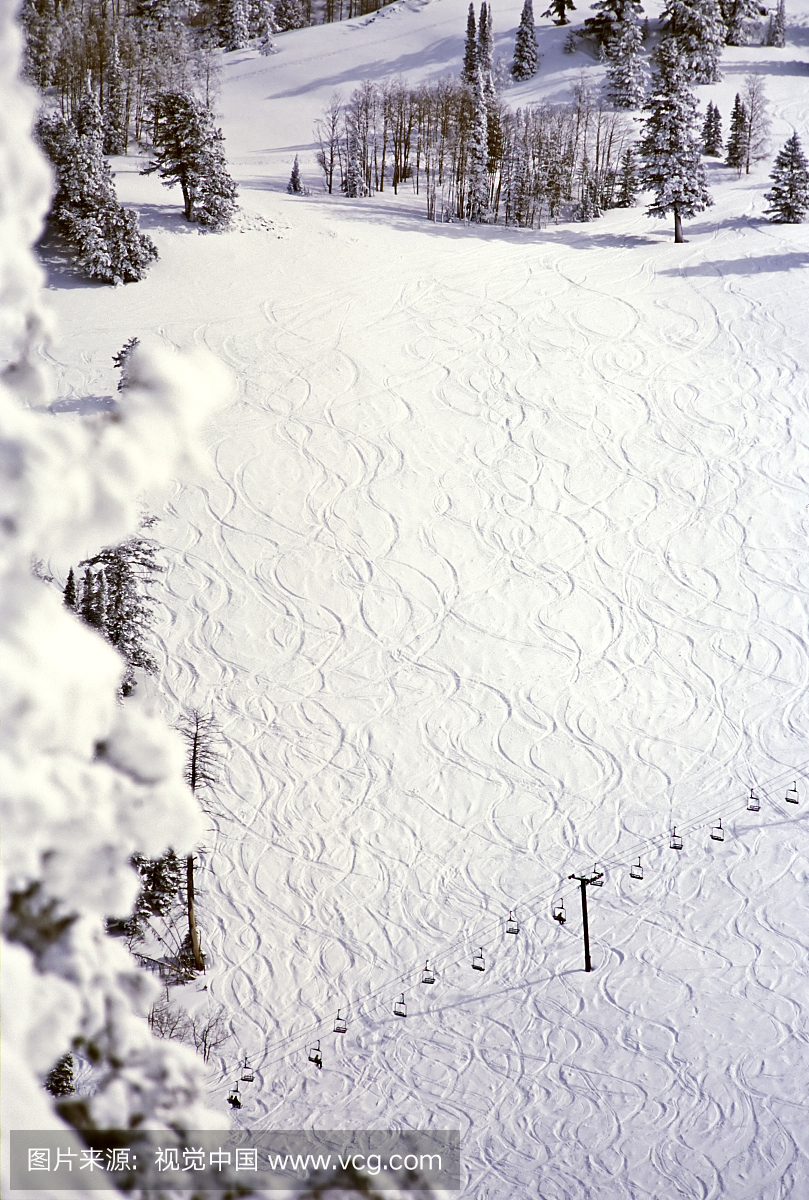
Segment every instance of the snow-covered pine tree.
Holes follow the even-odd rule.
[[[664,36],[676,37],[680,45],[680,52],[692,76],[692,82],[699,84],[708,84],[721,80],[718,65],[727,32],[718,0],[666,0],[661,17]]]
[[[123,346],[112,358],[113,365],[120,370],[120,376],[117,386],[117,390],[121,392],[125,391],[130,382],[128,365],[131,354],[140,343],[138,337],[131,337]]]
[[[595,0],[591,7],[598,15],[586,19],[584,23],[584,32],[586,36],[592,37],[608,59],[611,55],[611,46],[626,25],[633,19],[637,21],[644,12],[640,0]]]
[[[489,219],[489,180],[487,168],[488,154],[488,118],[481,70],[478,66],[473,93],[473,114],[467,156],[468,175],[466,202],[466,216],[470,222],[481,223]]]
[[[563,26],[569,24],[566,12],[575,10],[575,6],[571,0],[552,0],[550,6],[540,15],[544,18],[551,18],[556,26]],[[567,50],[567,42],[565,46],[565,52],[572,52]]]
[[[491,75],[494,68],[494,50],[491,7],[487,4],[486,0],[482,0],[479,17],[477,39],[477,60],[480,66],[485,85],[487,74]]]
[[[287,193],[299,195],[304,193],[304,189],[301,180],[298,155],[295,155],[290,177],[287,187]]]
[[[69,571],[65,586],[63,593],[63,599],[66,607],[75,612],[77,611],[78,601],[77,589],[74,571],[72,566]]]
[[[278,29],[275,18],[275,8],[273,0],[249,0],[248,16],[249,20],[249,37],[251,41],[257,44],[261,53],[266,55],[272,52],[274,48],[273,34],[277,33]]]
[[[461,79],[469,86],[474,86],[476,72],[478,63],[477,50],[477,29],[473,2],[470,0],[467,18],[467,23]]]
[[[637,163],[634,149],[630,146],[625,151],[622,157],[617,180],[617,194],[614,206],[624,208],[634,206],[639,185]]]
[[[655,191],[654,199],[647,209],[647,214],[663,218],[668,213],[674,214],[674,241],[683,242],[682,219],[702,211],[712,203],[707,188],[695,126],[697,115],[697,103],[690,86],[689,71],[679,52],[677,40],[669,37],[660,42],[653,56],[655,71],[651,93],[645,106],[646,116],[643,134],[638,147],[642,163],[640,177],[643,187]]]
[[[219,0],[217,11],[217,24],[220,47],[227,52],[246,48],[249,42],[249,12],[247,0]]]
[[[802,223],[809,211],[809,165],[803,151],[797,132],[793,132],[776,158],[773,170],[770,177],[774,186],[764,195],[771,205],[764,211],[777,223]]]
[[[152,674],[156,669],[156,662],[146,646],[155,601],[148,590],[152,581],[163,569],[157,561],[158,547],[155,542],[140,535],[133,535],[119,546],[105,549],[86,562],[85,581],[82,598],[82,617],[104,634],[125,660],[126,668],[122,689],[124,695],[130,694],[134,684],[134,672],[136,668]],[[94,582],[85,614],[88,575],[96,581],[103,576],[104,592],[100,592],[98,582]]]
[[[744,166],[747,154],[748,128],[747,112],[739,94],[737,92],[730,118],[730,128],[726,148],[725,162],[727,166],[737,169],[739,176]]]
[[[786,28],[785,0],[778,0],[777,8],[770,18],[768,25],[766,37],[766,45],[775,48],[784,48],[786,44],[785,32]]]
[[[714,157],[721,157],[723,150],[723,143],[721,125],[721,116],[717,107],[710,100],[707,106],[706,113],[702,129],[702,151],[704,155]]]
[[[25,32],[24,75],[42,92],[53,83],[56,73],[61,37],[61,30],[56,11],[54,0],[25,0],[20,9],[18,19]]]
[[[275,0],[274,15],[278,31],[285,31],[302,28],[308,23],[304,7],[300,0]]]
[[[69,124],[57,113],[43,115],[37,125],[37,137],[55,168],[57,185],[50,216],[73,251],[77,266],[87,276],[107,283],[132,282],[142,278],[148,265],[157,257],[157,250],[149,237],[139,231],[137,214],[118,205],[110,169],[103,155],[104,130],[100,109],[88,77],[83,95]]]
[[[626,15],[626,19],[619,27],[611,43],[606,76],[609,97],[615,107],[621,109],[636,109],[642,105],[645,91],[645,73],[643,61],[641,57],[642,41],[640,26],[634,13],[628,8]]]
[[[743,46],[748,44],[748,22],[757,20],[759,13],[758,0],[719,0],[722,18],[726,27],[725,44],[733,46]]]
[[[350,198],[355,198],[367,195],[366,182],[362,164],[360,140],[358,134],[356,122],[346,113],[345,158],[345,168],[342,185],[345,195]]]
[[[114,36],[112,54],[108,63],[104,88],[105,97],[103,118],[104,130],[104,153],[111,155],[126,154],[128,137],[128,123],[125,82],[121,64],[117,36]]]
[[[537,72],[539,61],[539,55],[536,37],[532,0],[524,0],[519,26],[516,34],[514,56],[511,71],[514,78],[519,81],[531,78]]]
[[[75,1090],[75,1081],[73,1057],[69,1052],[60,1057],[45,1079],[44,1084],[46,1090],[56,1097],[71,1095]]]
[[[158,94],[154,102],[156,154],[152,162],[141,171],[142,175],[157,172],[166,188],[180,184],[183,196],[185,218],[214,230],[226,228],[236,210],[237,187],[229,174],[221,144],[224,139],[220,129],[215,128],[211,112],[190,94],[182,91],[166,91]]]

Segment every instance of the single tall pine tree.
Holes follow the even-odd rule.
[[[470,1],[467,19],[467,25],[463,63],[461,74],[461,80],[469,86],[474,86],[478,62],[477,45],[477,29],[473,2]]]
[[[598,13],[595,17],[587,18],[584,23],[584,34],[594,38],[599,48],[603,50],[607,58],[611,57],[612,44],[620,35],[624,27],[632,20],[638,20],[644,11],[639,0],[595,0],[590,8]]]
[[[738,92],[735,98],[730,120],[730,130],[726,148],[725,162],[727,166],[735,168],[740,176],[747,156],[748,136],[748,116],[744,105]]]
[[[616,36],[611,43],[606,77],[609,97],[616,108],[625,109],[636,109],[642,105],[645,91],[645,72],[641,56],[642,46],[642,35],[638,21],[630,9],[628,13],[628,19],[622,23]]]
[[[524,0],[521,17],[516,36],[514,56],[511,72],[514,78],[519,81],[531,78],[538,70],[539,56],[535,28],[532,0]]]
[[[287,192],[291,194],[303,194],[304,190],[301,180],[298,156],[296,155],[294,160],[289,182],[287,186]]]
[[[802,223],[809,211],[809,165],[803,151],[797,132],[793,133],[777,156],[771,176],[774,187],[764,195],[771,205],[764,211],[777,223]]]
[[[156,155],[150,165],[142,169],[141,174],[158,173],[165,187],[171,187],[179,183],[182,190],[185,218],[215,230],[226,228],[236,210],[237,187],[229,174],[222,148],[223,134],[214,126],[211,112],[190,94],[182,91],[166,91],[158,94],[154,102]]]
[[[679,43],[680,51],[695,84],[705,84],[717,82],[721,78],[718,67],[719,60],[726,37],[726,29],[718,0],[666,0],[662,14],[662,28],[665,36],[676,37]]]
[[[779,0],[775,13],[771,15],[768,25],[766,40],[766,45],[775,48],[784,48],[786,43],[785,34],[786,25],[785,0]]]
[[[220,0],[218,7],[217,20],[219,35],[219,45],[227,52],[247,48],[249,41],[249,11],[247,0]]]
[[[697,103],[689,85],[689,72],[679,53],[676,39],[664,39],[654,53],[655,73],[651,94],[644,109],[648,114],[639,148],[642,161],[641,180],[644,187],[654,191],[654,199],[647,209],[649,215],[661,217],[673,212],[675,243],[683,242],[682,220],[704,210],[712,201],[708,192],[696,133]]]
[[[485,222],[489,215],[489,179],[487,170],[488,150],[488,120],[482,75],[478,67],[473,96],[473,116],[468,153],[468,180],[466,213],[470,222]]]
[[[113,41],[113,52],[106,71],[104,114],[104,154],[119,155],[126,153],[128,137],[128,123],[125,82],[119,54],[118,39],[116,35]]]
[[[634,206],[639,185],[637,163],[634,149],[630,146],[623,154],[617,180],[617,196],[614,207],[630,207]]]
[[[709,100],[702,130],[702,148],[704,156],[721,157],[723,149],[723,143],[721,127],[721,118],[718,108]]]
[[[575,10],[575,6],[571,0],[552,0],[550,6],[540,15],[544,18],[551,18],[556,26],[563,26],[569,24],[566,12]]]

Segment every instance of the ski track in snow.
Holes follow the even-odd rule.
[[[178,491],[165,522],[180,551],[166,575],[172,618],[164,633],[169,687],[180,703],[203,700],[222,717],[229,750],[215,841],[199,883],[212,993],[232,1014],[231,1080],[239,1046],[258,1072],[238,1122],[253,1127],[461,1127],[466,1196],[621,1197],[762,1197],[796,1195],[807,1185],[805,989],[805,820],[787,813],[775,786],[757,815],[743,809],[749,782],[802,773],[806,725],[807,647],[803,614],[807,411],[783,323],[750,290],[662,286],[648,256],[629,249],[599,263],[567,245],[540,245],[501,278],[480,272],[474,244],[453,246],[453,274],[397,283],[392,269],[362,295],[354,277],[319,301],[278,295],[251,320],[198,327],[195,337],[234,367],[243,390],[215,436],[215,481]],[[617,866],[590,899],[596,973],[582,973],[578,893],[565,876],[597,859],[627,862],[634,843],[713,809],[726,817],[727,841],[713,844],[701,819],[678,857],[663,843],[644,853],[646,880],[636,884]],[[561,929],[549,920],[549,901],[565,895],[570,921]],[[518,939],[504,937],[501,918],[513,906],[524,923]],[[306,1064],[306,1047],[322,1037],[323,1073]],[[435,989],[416,982],[425,957],[439,973]],[[338,1005],[350,1019],[344,1039],[328,1032]],[[482,943],[488,971],[473,976],[469,956]],[[401,990],[411,1009],[404,1023],[390,1013]],[[757,328],[755,353],[742,337]]]

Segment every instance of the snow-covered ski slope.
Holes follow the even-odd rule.
[[[176,197],[120,160],[118,193],[139,205],[162,256],[145,282],[114,291],[52,276],[63,341],[57,352],[65,421],[77,397],[114,391],[111,356],[129,336],[207,346],[233,368],[234,400],[210,428],[211,475],[175,489],[158,528],[167,548],[164,691],[169,714],[193,704],[216,712],[229,748],[198,897],[211,996],[227,1008],[235,1035],[213,1084],[222,1106],[242,1051],[257,1068],[238,1123],[263,1128],[460,1127],[466,1198],[771,1200],[809,1196],[809,702],[809,404],[809,226],[773,226],[762,219],[768,164],[744,178],[709,164],[716,207],[686,224],[687,246],[639,209],[536,232],[427,224],[422,198],[290,198],[283,192],[296,151],[310,188],[318,187],[310,125],[334,90],[399,71],[424,79],[460,63],[466,4],[459,0],[405,3],[369,19],[282,36],[277,56],[228,55],[221,101],[228,151],[255,229],[214,237],[183,230]],[[786,50],[727,50],[722,84],[698,90],[727,114],[746,73],[765,71],[775,152],[795,126],[809,145],[809,20],[791,11]],[[564,97],[583,66],[595,80],[601,69],[582,54],[562,56],[563,32],[540,22],[541,74],[508,98]],[[600,863],[607,883],[589,892],[594,973],[584,974],[578,888],[566,878]],[[510,52],[519,4],[495,7],[497,52]],[[306,1048],[320,1037],[324,1070],[308,1065]],[[417,982],[427,957],[439,976],[433,988]],[[349,1019],[345,1037],[329,1033],[338,1006]],[[565,897],[567,925],[551,921],[551,902]],[[502,926],[512,907],[523,925],[515,939]],[[473,973],[470,955],[482,945],[488,969]],[[681,854],[668,848],[672,824],[685,838]],[[751,784],[762,798],[759,813],[745,808]],[[391,1014],[404,991],[408,1018]],[[628,878],[638,854],[646,877]],[[784,803],[795,779],[801,804]],[[708,837],[721,817],[725,842]]]

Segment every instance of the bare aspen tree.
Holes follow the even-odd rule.
[[[767,115],[767,102],[764,91],[764,84],[761,76],[752,74],[745,77],[745,89],[742,97],[747,117],[747,132],[745,162],[745,173],[749,174],[752,162],[759,161],[767,156],[770,122]]]
[[[178,729],[186,742],[187,756],[185,779],[195,796],[199,790],[217,783],[221,759],[219,748],[219,729],[214,717],[193,708]],[[195,916],[194,867],[194,856],[190,853],[187,857],[186,871],[189,935],[195,968],[204,971],[205,963],[201,950]]]

